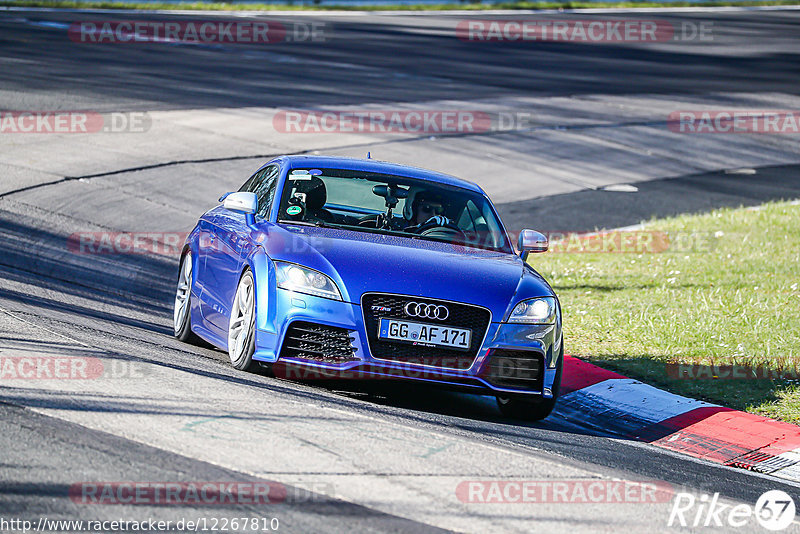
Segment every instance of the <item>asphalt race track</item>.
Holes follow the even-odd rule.
[[[698,461],[615,436],[586,430],[580,420],[556,413],[543,423],[529,424],[503,419],[491,399],[411,386],[297,383],[233,370],[223,351],[181,344],[172,337],[172,303],[178,258],[169,254],[97,254],[75,251],[68,238],[79,232],[185,233],[221,193],[236,188],[272,155],[301,152],[373,157],[442,170],[480,183],[494,199],[510,227],[584,231],[635,224],[651,217],[800,196],[798,135],[695,135],[676,133],[667,126],[670,112],[701,109],[797,109],[800,104],[800,10],[673,11],[660,13],[482,15],[478,18],[566,18],[653,19],[711,27],[714,39],[642,43],[481,43],[458,40],[455,29],[464,14],[410,15],[342,14],[248,16],[0,10],[0,111],[75,111],[145,117],[146,128],[90,134],[0,133],[0,355],[61,355],[100,358],[117,371],[94,380],[0,380],[0,518],[171,520],[234,517],[279,518],[281,532],[428,532],[437,529],[474,532],[572,531],[576,532],[669,531],[670,502],[477,504],[460,501],[455,488],[468,480],[604,480],[659,481],[695,495],[720,493],[725,502],[753,504],[766,490],[781,489],[798,498],[798,486],[775,478]],[[208,17],[241,21],[269,19],[291,26],[318,23],[324,40],[267,44],[75,43],[66,34],[71,22],[115,20],[202,20]],[[274,505],[234,504],[168,506],[87,504],[69,496],[77,484],[122,481],[279,483],[286,487],[285,501]],[[485,132],[280,132],[275,117],[290,109],[349,110],[476,110],[494,118]],[[511,127],[495,127],[500,116],[513,118]]]

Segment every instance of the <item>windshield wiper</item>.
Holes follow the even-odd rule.
[[[309,221],[300,221],[281,219],[277,222],[282,223],[300,225],[304,226],[325,227],[330,227],[330,225],[322,221],[317,221],[313,222]]]

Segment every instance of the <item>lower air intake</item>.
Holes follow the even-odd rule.
[[[292,322],[287,330],[279,358],[295,358],[330,363],[339,363],[356,360],[355,349],[352,344],[355,339],[354,332],[347,329],[305,322]]]
[[[540,353],[533,351],[493,350],[490,355],[483,376],[488,382],[497,387],[535,391],[541,391],[543,384],[543,358]]]

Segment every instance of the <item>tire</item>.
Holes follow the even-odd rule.
[[[555,379],[552,387],[553,397],[549,399],[542,399],[534,401],[527,397],[515,396],[497,396],[496,399],[499,410],[505,417],[516,419],[530,421],[541,421],[548,417],[552,412],[555,407],[558,398],[563,367],[563,344],[560,355]]]
[[[191,331],[191,290],[193,279],[193,271],[191,257],[191,252],[187,252],[182,259],[180,264],[173,316],[174,336],[180,341],[196,345],[202,344],[202,340]]]
[[[500,411],[504,416],[509,418],[530,421],[539,421],[548,417],[554,408],[556,403],[556,398],[542,400],[537,402],[518,397],[508,397],[498,396],[496,398],[498,407]]]
[[[254,279],[251,271],[246,269],[239,282],[231,309],[228,333],[228,351],[232,366],[237,369],[254,372],[260,369],[259,363],[253,361],[252,357],[255,351],[255,290]]]

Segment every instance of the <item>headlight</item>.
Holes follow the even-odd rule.
[[[326,275],[317,271],[286,262],[274,261],[277,277],[277,286],[282,289],[336,300],[342,300],[339,290],[335,283]]]
[[[508,322],[513,323],[544,324],[554,324],[556,319],[557,309],[555,298],[551,297],[543,297],[522,301],[516,305],[508,318]]]

